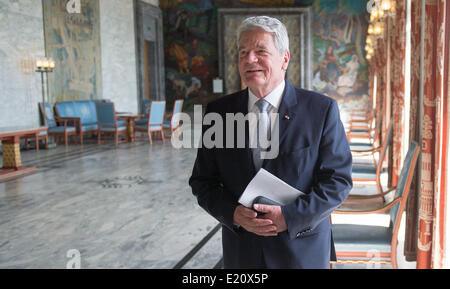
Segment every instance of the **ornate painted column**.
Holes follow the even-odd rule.
[[[391,158],[392,162],[392,173],[391,178],[392,186],[396,186],[398,181],[403,162],[402,157],[402,146],[404,117],[405,85],[405,71],[404,71],[406,52],[406,0],[400,0],[396,2],[396,17],[392,19],[393,23],[389,40],[391,43],[391,87],[393,134],[393,141]]]
[[[417,261],[417,268],[432,268],[434,261],[438,263],[441,256],[440,247],[436,242],[440,241],[432,239],[437,235],[436,229],[440,226],[439,221],[436,217],[443,213],[439,202],[441,194],[445,194],[445,189],[440,186],[443,169],[442,164],[442,154],[441,145],[445,143],[445,139],[441,144],[442,138],[442,133],[441,129],[443,116],[442,104],[444,76],[443,70],[444,62],[444,49],[445,45],[444,40],[445,14],[446,0],[427,0],[425,4],[425,31],[424,35],[425,39],[424,48],[424,88],[423,109],[424,113],[423,117],[422,144],[422,162],[420,167],[422,175],[421,180],[421,187],[419,211],[419,223]],[[439,249],[433,252],[432,248]]]
[[[409,130],[410,139],[420,143],[419,126],[419,90],[420,68],[420,52],[421,30],[421,1],[411,1],[411,62],[410,89],[411,93],[410,118],[410,132]],[[405,223],[406,227],[405,238],[404,253],[407,261],[416,261],[417,253],[417,236],[418,206],[419,184],[418,186],[419,178],[418,169],[416,169],[411,185],[410,191],[406,207],[406,218]]]

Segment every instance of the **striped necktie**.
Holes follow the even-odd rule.
[[[269,110],[271,106],[269,102],[264,99],[259,99],[255,104],[259,111],[258,124],[256,130],[257,131],[256,135],[257,139],[256,144],[257,142],[257,147],[253,149],[253,159],[256,171],[258,171],[262,166],[263,160],[261,157],[261,152],[266,150],[269,148],[269,144],[271,139],[271,122],[269,114]]]

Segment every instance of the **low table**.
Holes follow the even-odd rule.
[[[15,127],[8,127],[0,128],[0,141],[2,142],[3,156],[2,168],[0,170],[0,181],[10,178],[22,175],[31,173],[37,170],[35,167],[26,167],[22,166],[20,150],[20,138],[29,135],[34,135],[37,137],[40,133],[44,131],[48,131],[48,127],[24,126],[19,126]]]
[[[142,116],[144,115],[138,114],[127,113],[123,112],[124,113],[116,113],[118,119],[126,120],[127,121],[128,135],[128,139],[130,142],[134,142],[135,140],[135,130],[134,132],[135,119],[144,117]]]

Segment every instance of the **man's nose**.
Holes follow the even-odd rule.
[[[258,62],[258,58],[256,54],[254,53],[256,52],[251,51],[247,54],[246,59],[246,61],[249,63],[253,63]]]

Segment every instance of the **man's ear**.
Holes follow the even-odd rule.
[[[289,51],[285,51],[283,57],[283,62],[282,69],[285,71],[287,71],[288,65],[289,65],[290,55]]]

